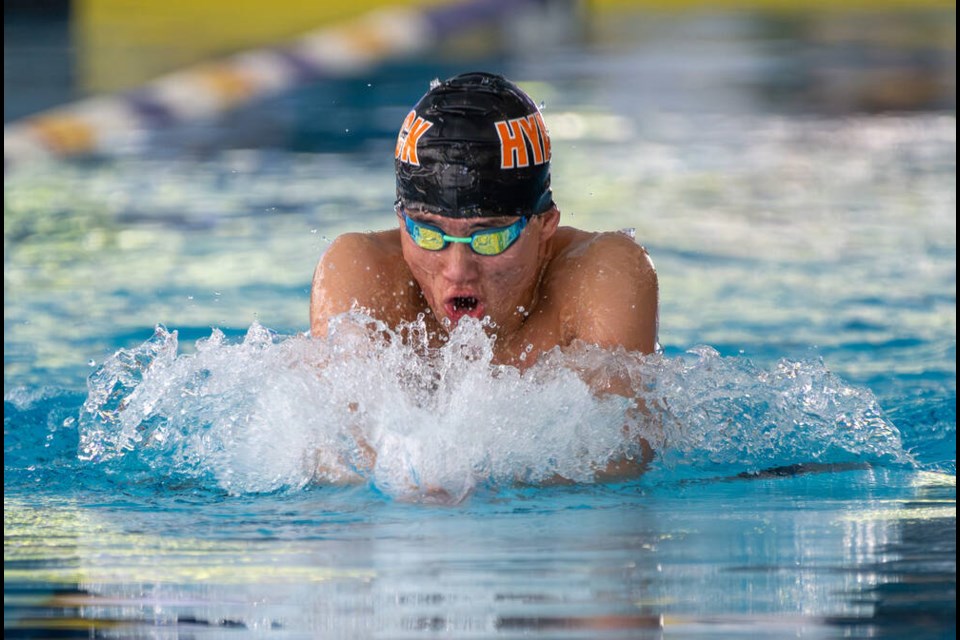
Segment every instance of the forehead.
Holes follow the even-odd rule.
[[[466,218],[452,218],[429,212],[413,209],[408,209],[407,213],[412,219],[443,228],[468,228],[472,229],[500,227],[509,226],[518,220],[519,216],[499,216],[493,217],[481,216]]]

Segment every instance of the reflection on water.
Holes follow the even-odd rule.
[[[853,472],[703,485],[645,496],[628,487],[526,491],[450,511],[384,504],[356,490],[316,491],[292,497],[207,503],[198,511],[165,498],[150,512],[129,509],[120,502],[104,502],[94,509],[66,501],[27,505],[18,500],[5,500],[7,526],[18,533],[6,543],[7,632],[35,628],[95,629],[110,637],[153,630],[187,633],[200,626],[299,633],[379,634],[524,632],[550,637],[582,637],[586,629],[616,637],[633,632],[736,635],[750,629],[768,638],[802,633],[821,638],[843,633],[894,637],[910,628],[915,637],[937,637],[953,627],[949,603],[955,593],[955,486],[952,478],[930,474],[910,489],[909,475]],[[749,501],[751,509],[733,507]]]

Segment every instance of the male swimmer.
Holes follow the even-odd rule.
[[[432,345],[439,345],[462,318],[487,319],[487,331],[495,335],[495,362],[527,368],[546,350],[572,348],[577,342],[644,353],[653,353],[657,341],[658,285],[655,269],[645,249],[621,232],[590,232],[560,225],[560,213],[551,192],[551,144],[546,124],[535,102],[515,84],[496,74],[473,72],[435,83],[403,120],[395,148],[397,228],[369,233],[347,233],[337,238],[320,259],[313,277],[310,311],[311,335],[325,337],[332,317],[358,307],[392,328],[424,318]],[[597,392],[633,393],[615,381]],[[617,476],[623,470],[615,464],[605,471]]]

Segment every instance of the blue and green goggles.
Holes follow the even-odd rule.
[[[417,221],[409,217],[404,209],[403,215],[407,232],[417,246],[430,251],[439,251],[445,248],[452,242],[469,244],[472,250],[479,255],[490,256],[499,255],[508,249],[520,236],[528,221],[528,217],[522,217],[510,226],[478,230],[467,237],[449,236],[440,228]]]

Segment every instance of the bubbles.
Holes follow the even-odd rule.
[[[756,470],[771,466],[807,462],[909,463],[895,427],[885,420],[869,391],[848,386],[818,363],[780,362],[773,370],[762,370],[743,358],[723,358],[707,346],[675,359],[578,344],[544,353],[525,371],[496,362],[493,339],[482,322],[467,318],[459,323],[440,346],[433,345],[422,318],[395,331],[360,311],[333,318],[326,339],[279,335],[256,323],[238,344],[218,330],[197,343],[194,354],[178,354],[177,334],[159,326],[152,338],[135,349],[118,351],[89,377],[89,394],[79,417],[79,457],[112,473],[192,478],[235,494],[295,490],[313,483],[361,482],[402,500],[458,502],[481,487],[544,482],[557,476],[587,483],[611,461],[639,456],[643,438],[658,454],[646,477],[653,481]],[[606,391],[619,387],[636,390],[629,398]]]
[[[520,351],[519,358],[521,362],[526,362],[533,349],[533,344],[529,343]]]

